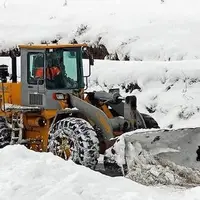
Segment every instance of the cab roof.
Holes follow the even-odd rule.
[[[87,44],[83,43],[84,44],[34,44],[22,45],[18,45],[19,48],[24,49],[46,49],[61,48],[72,48],[83,47],[87,47]]]

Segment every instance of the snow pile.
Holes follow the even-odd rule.
[[[127,157],[128,162],[129,160],[130,165],[129,173],[127,177],[131,178],[130,179],[143,184],[148,185],[154,185],[158,184],[169,185],[176,185],[190,187],[188,186],[200,185],[200,172],[199,170],[195,170],[191,168],[187,168],[183,166],[176,165],[175,163],[171,162],[168,160],[162,159],[159,157],[154,156],[156,157],[151,156],[148,152],[142,149],[141,145],[137,142],[136,142],[131,145],[129,143],[129,148],[130,156],[132,157]]]
[[[199,126],[200,110],[199,101],[200,103],[200,95],[199,91],[200,85],[200,61],[188,61],[160,62],[140,62],[128,61],[130,62],[122,61],[103,61],[97,60],[92,70],[92,75],[89,81],[89,87],[91,91],[96,90],[105,90],[107,91],[112,88],[120,88],[120,92],[123,96],[132,95],[136,95],[137,99],[138,109],[141,112],[149,114],[156,119],[161,128],[167,128],[194,127]]]
[[[106,46],[105,55],[110,54],[108,57],[112,57],[129,60],[162,60],[166,61],[192,59],[200,59],[200,42],[197,38],[199,37],[199,9],[200,2],[197,0],[153,0],[149,1],[143,0],[101,0],[63,0],[59,1],[51,0],[0,0],[0,16],[2,20],[0,22],[1,31],[0,36],[0,48],[2,49],[14,46],[21,43],[48,41],[56,39],[62,42],[68,42],[75,39],[78,42],[86,42],[91,45],[101,47]]]
[[[38,153],[27,149],[23,146],[16,145],[14,146],[8,146],[0,150],[0,195],[0,199],[5,200],[23,200],[27,199],[32,200],[41,200],[66,199],[80,200],[85,199],[100,200],[98,199],[107,200],[115,200],[113,199],[126,200],[131,199],[138,200],[148,199],[157,200],[163,199],[172,200],[179,200],[180,198],[184,200],[194,200],[199,198],[200,192],[200,187],[189,189],[160,188],[144,186],[122,177],[114,178],[108,177],[97,172],[91,170],[82,166],[78,166],[71,161],[65,161],[60,158],[55,156],[50,153]]]
[[[168,159],[164,159],[158,154],[154,155],[144,149],[141,144],[137,141],[128,142],[129,139],[126,140],[126,135],[120,136],[114,146],[107,150],[106,155],[112,161],[116,161],[119,166],[121,167],[122,173],[127,173],[126,177],[132,180],[145,185],[175,185],[185,187],[192,187],[200,185],[200,170],[178,165]],[[172,151],[172,149],[165,149],[166,153]]]

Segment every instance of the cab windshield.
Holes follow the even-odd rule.
[[[81,52],[74,49],[67,50],[63,49],[54,49],[53,51],[49,50],[49,52],[46,52],[46,78],[45,76],[47,90],[48,89],[73,89],[78,88],[80,84],[79,84],[81,79],[78,78],[78,76],[81,72],[81,68],[80,63],[81,65],[81,59],[80,54]]]
[[[82,52],[80,48],[70,48],[66,49],[47,49],[45,53],[43,52],[29,52],[27,56],[28,68],[27,74],[27,78],[28,84],[35,85],[44,85],[45,84],[47,89],[53,90],[54,89],[58,90],[69,89],[78,89],[84,87],[83,72],[82,56]]]

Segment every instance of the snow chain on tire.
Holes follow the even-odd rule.
[[[0,117],[0,148],[2,148],[10,144],[11,138],[11,134],[12,130],[7,126],[6,121],[4,117]]]
[[[98,162],[99,154],[99,142],[96,133],[91,125],[85,120],[80,118],[70,117],[69,118],[65,118],[61,120],[60,120],[54,124],[49,132],[48,151],[65,159],[68,159],[63,155],[59,155],[59,151],[62,147],[62,141],[68,141],[68,143],[70,150],[70,155],[69,159],[73,160],[74,162],[78,164],[83,165],[92,169],[96,169],[95,168]]]

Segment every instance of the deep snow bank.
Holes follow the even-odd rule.
[[[148,199],[157,200],[161,199],[165,200],[179,200],[180,198],[184,200],[194,200],[199,198],[200,192],[200,188],[198,187],[187,190],[176,190],[172,188],[158,188],[146,187],[122,177],[120,178],[114,178],[108,177],[84,167],[76,165],[70,161],[65,161],[49,153],[37,153],[27,149],[23,146],[14,145],[16,146],[8,146],[5,148],[0,150],[0,199],[5,200],[23,199],[36,200],[49,199],[47,200],[61,199],[59,200],[70,199],[76,200],[87,199],[97,200],[101,199],[108,200],[116,199],[125,200],[139,200]]]
[[[63,42],[68,42],[74,39],[79,42],[86,42],[94,46],[105,45],[109,54],[117,54],[119,59],[142,60],[172,60],[195,59],[200,58],[200,40],[196,39],[199,37],[199,6],[200,4],[198,0],[153,0],[149,1],[143,0],[108,0],[104,1],[94,0],[63,0],[59,1],[49,0],[0,0],[0,25],[1,29],[0,38],[0,49],[9,47],[21,43],[36,42],[47,41],[57,39]]]
[[[96,61],[95,65],[92,69],[92,75],[90,78],[89,84],[90,90],[107,90],[111,88],[119,87],[123,96],[130,95],[136,95],[138,99],[138,109],[142,112],[152,115],[158,122],[162,128],[166,128],[195,127],[199,126],[200,110],[200,94],[199,90],[200,86],[200,61],[179,61],[167,63],[165,62],[130,62],[122,61],[124,62],[112,61]]]

